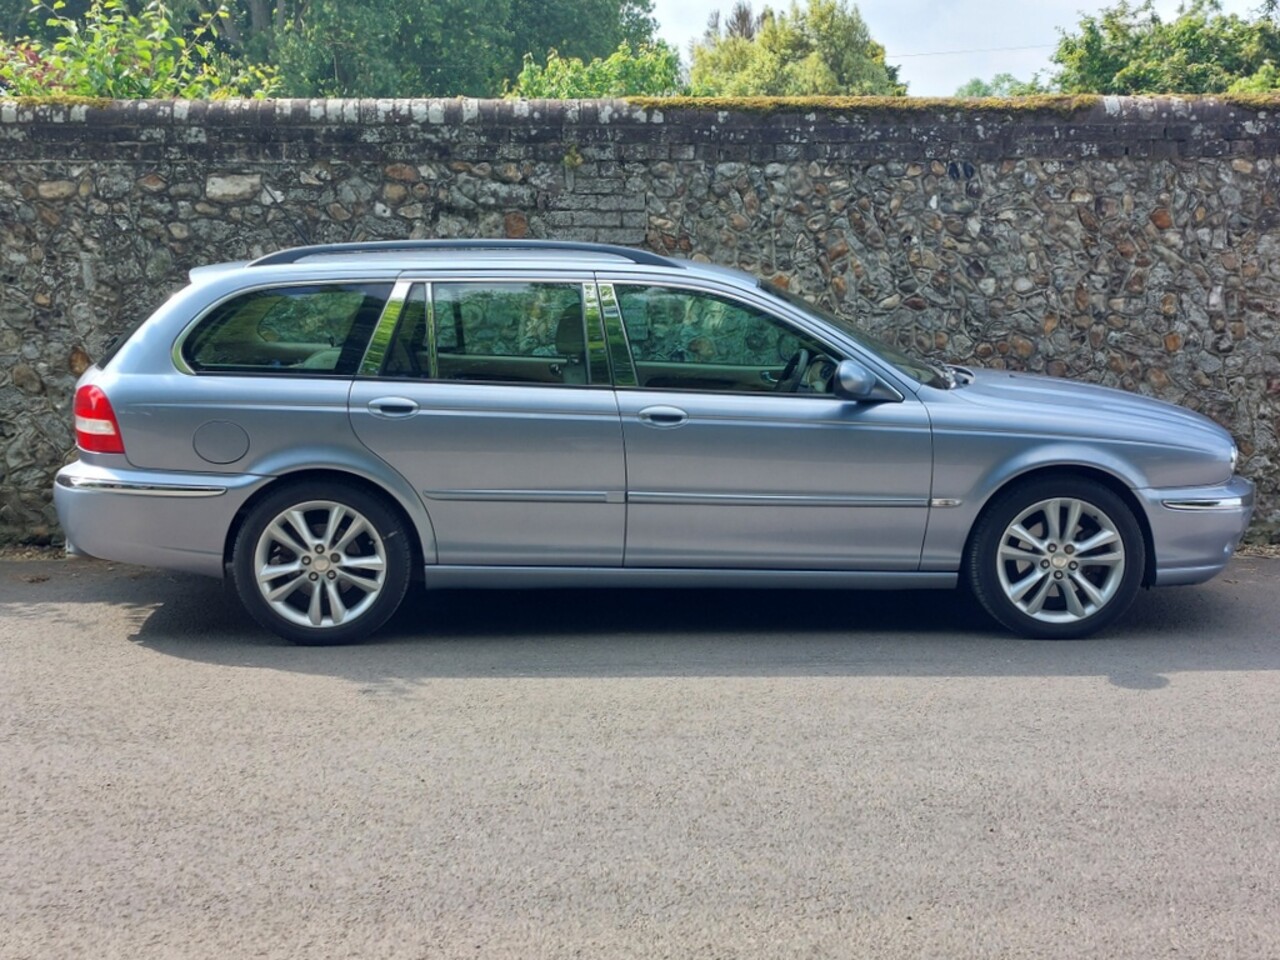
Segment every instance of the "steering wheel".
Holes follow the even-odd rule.
[[[804,348],[799,348],[788,360],[774,388],[774,392],[795,392],[808,369],[811,358],[810,352]]]

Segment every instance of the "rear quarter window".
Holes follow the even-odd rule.
[[[258,373],[289,375],[355,375],[369,338],[393,289],[390,283],[368,284],[354,283],[279,286],[246,292],[216,306],[187,337],[182,350],[183,359],[195,372]]]

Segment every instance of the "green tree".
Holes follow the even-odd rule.
[[[634,48],[655,43],[657,23],[652,16],[652,0],[511,0],[511,9],[504,22],[508,38],[507,63],[503,64],[503,77],[513,77],[522,67],[525,54],[532,54],[537,61],[545,58],[553,48],[562,56],[587,61],[611,56],[623,42]],[[476,4],[471,17],[478,16],[483,7]]]
[[[608,58],[624,40],[636,47],[652,43],[656,30],[651,0],[488,0],[479,4],[453,0],[169,0],[175,21],[194,28],[222,9],[210,37],[219,51],[254,63],[279,65],[285,91],[291,95],[410,96],[423,95],[495,95],[521,70],[526,52],[541,60],[553,48],[568,58]],[[0,36],[30,35],[51,42],[55,31],[29,16],[29,0],[0,0]],[[92,0],[66,0],[65,17],[82,19]],[[129,10],[136,14],[146,0],[124,0]]]
[[[288,22],[273,43],[273,59],[279,68],[286,96],[359,96],[486,95],[501,88],[508,52],[504,21],[510,0],[487,0],[485,17],[472,16],[472,0],[363,0],[358,5],[345,0],[312,0],[303,19]]]
[[[595,58],[588,63],[578,58],[565,58],[552,49],[545,64],[538,64],[530,54],[526,55],[523,69],[508,92],[508,97],[564,99],[633,96],[668,96],[678,92],[680,85],[680,64],[677,52],[664,42],[634,49],[624,41],[607,59]]]
[[[691,91],[699,96],[905,95],[906,87],[897,78],[897,68],[885,65],[884,47],[874,41],[857,7],[844,0],[808,0],[803,8],[794,1],[788,11],[776,12],[766,6],[753,32],[733,28],[733,23],[754,22],[748,4],[744,14],[735,8],[728,30],[722,30],[718,16],[713,16],[707,32],[692,50]]]
[[[1021,81],[1009,73],[999,73],[988,82],[976,77],[957,89],[955,96],[963,98],[1000,98],[1028,96],[1049,92],[1049,88],[1041,82],[1039,74],[1034,75],[1029,81]]]
[[[206,98],[269,95],[277,82],[273,70],[240,64],[213,48],[212,31],[216,10],[186,34],[175,22],[165,2],[151,0],[135,16],[122,0],[92,0],[81,20],[65,16],[62,1],[43,9],[54,38],[48,40],[30,38],[16,42],[0,41],[0,93],[24,96],[72,95],[123,99],[140,98]]]
[[[1173,19],[1161,19],[1152,0],[1134,4],[1123,0],[1114,6],[1082,18],[1076,30],[1062,35],[1052,59],[1060,68],[1053,78],[1054,86],[1066,93],[1139,94],[1164,93],[1216,93],[1229,91],[1236,82],[1257,76],[1268,62],[1280,62],[1280,26],[1266,8],[1252,18],[1223,13],[1218,0],[1190,0]]]
[[[1235,80],[1231,85],[1228,92],[1233,93],[1272,93],[1280,90],[1280,71],[1272,61],[1266,60],[1253,75]]]

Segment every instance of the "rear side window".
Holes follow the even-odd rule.
[[[457,282],[433,284],[430,318],[420,285],[406,303],[383,375],[394,377],[432,377],[446,381],[529,383],[582,385],[588,383],[582,284]]]
[[[189,335],[183,347],[183,357],[192,369],[199,372],[260,373],[352,376],[356,371],[371,333],[391,293],[392,284],[354,284],[290,285],[252,291],[218,305]]]

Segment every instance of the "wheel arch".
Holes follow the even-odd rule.
[[[382,484],[368,477],[345,469],[330,467],[302,468],[282,474],[260,488],[242,504],[228,527],[223,548],[223,570],[231,563],[233,547],[243,523],[261,501],[285,487],[306,482],[340,482],[357,487],[385,502],[396,515],[408,534],[413,566],[412,576],[421,577],[425,565],[428,546],[434,551],[434,541],[429,520],[423,512],[423,519],[427,525],[425,532],[398,495]]]
[[[1100,468],[1079,464],[1052,464],[1037,466],[1007,478],[988,495],[968,531],[961,556],[966,559],[970,554],[972,542],[984,518],[1003,494],[1020,486],[1048,478],[1069,478],[1093,481],[1103,486],[1120,498],[1130,510],[1142,534],[1145,559],[1142,586],[1149,587],[1154,584],[1156,573],[1156,555],[1153,535],[1147,515],[1140,502],[1129,486],[1119,477]],[[967,573],[962,569],[962,576]]]

